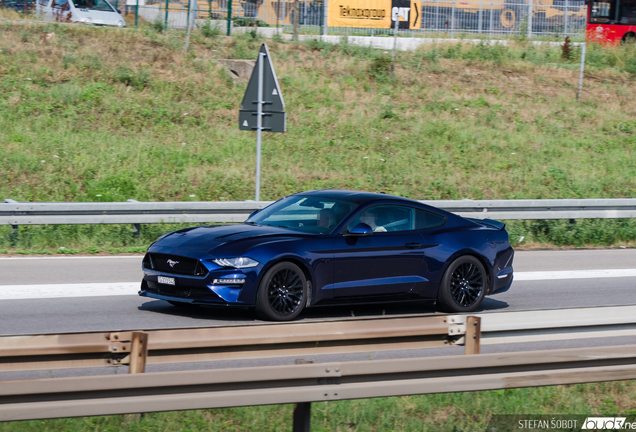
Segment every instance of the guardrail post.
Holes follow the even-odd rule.
[[[481,317],[469,316],[466,321],[465,344],[465,354],[480,354]]]
[[[132,345],[130,353],[129,372],[130,374],[139,373],[144,373],[145,371],[148,347],[148,334],[144,332],[132,332]]]
[[[10,236],[10,246],[15,247],[18,241],[19,237],[19,226],[17,225],[12,225],[12,230]]]
[[[304,402],[295,404],[294,403],[293,422],[293,432],[310,432],[311,408],[311,402]]]
[[[133,235],[135,239],[138,239],[140,236],[141,224],[136,224],[133,224]]]

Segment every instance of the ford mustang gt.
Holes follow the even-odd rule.
[[[439,309],[450,312],[469,312],[478,308],[486,295],[508,291],[513,279],[513,253],[504,224],[493,220],[464,218],[449,212],[408,199],[383,194],[338,190],[318,190],[288,196],[253,214],[243,224],[193,227],[165,234],[150,246],[143,260],[143,277],[140,296],[165,300],[178,307],[219,304],[253,307],[260,318],[279,321],[295,319],[304,308],[340,304],[426,300],[435,301]]]

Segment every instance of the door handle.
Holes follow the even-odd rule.
[[[418,242],[408,242],[410,243],[406,243],[405,246],[410,249],[418,249],[422,247],[422,244]]]

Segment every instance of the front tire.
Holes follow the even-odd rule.
[[[438,302],[441,310],[448,312],[470,312],[475,310],[481,305],[487,289],[487,274],[481,262],[476,258],[470,255],[466,255],[458,258],[450,264],[441,282],[438,292]]]
[[[303,310],[307,300],[308,283],[302,270],[296,265],[290,262],[282,262],[275,265],[267,271],[261,281],[257,295],[256,304],[256,312],[259,317],[266,320],[277,321],[289,321],[295,319]]]

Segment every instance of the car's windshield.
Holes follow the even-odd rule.
[[[260,225],[277,226],[310,233],[326,234],[331,232],[357,207],[355,204],[344,201],[314,196],[303,196],[295,195],[281,200],[250,217],[246,222]]]
[[[100,11],[110,12],[114,12],[114,10],[107,1],[103,0],[73,0],[73,2],[77,8],[82,9],[86,9]]]

